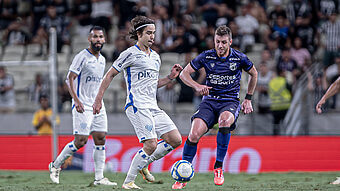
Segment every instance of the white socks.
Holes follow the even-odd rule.
[[[150,157],[146,166],[143,167],[145,167],[154,161],[159,159],[163,157],[167,154],[173,150],[173,147],[165,142],[163,139],[162,141],[158,142],[157,148],[156,149],[152,154]]]
[[[126,178],[124,182],[124,184],[128,183],[135,180],[139,171],[146,167],[151,163],[154,161],[159,159],[163,157],[171,151],[173,150],[172,146],[168,144],[163,140],[159,142],[156,149],[150,156],[145,153],[143,149],[140,149],[135,155],[132,161]]]
[[[105,165],[105,161],[106,157],[105,152],[105,145],[94,145],[93,152],[93,157],[95,169],[95,180],[99,180],[103,178],[104,178],[103,173]]]
[[[132,181],[134,181],[137,176],[138,172],[144,168],[148,163],[150,156],[146,154],[142,148],[136,153],[131,163],[129,170],[127,174],[127,176],[124,182],[124,184],[126,184]]]
[[[77,151],[78,150],[74,144],[74,141],[72,141],[66,145],[62,151],[58,156],[53,163],[53,166],[56,168],[60,168],[62,164],[63,164],[66,159],[73,155],[73,153]]]

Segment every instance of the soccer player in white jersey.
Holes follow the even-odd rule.
[[[101,110],[100,114],[94,115],[92,109],[92,104],[93,104],[103,77],[106,61],[100,52],[105,42],[105,38],[103,28],[95,26],[90,29],[88,37],[89,47],[77,54],[73,60],[68,73],[66,82],[67,82],[69,91],[72,97],[73,132],[74,136],[74,140],[67,144],[55,160],[49,164],[50,176],[53,183],[59,184],[59,175],[61,170],[61,166],[67,158],[71,156],[75,152],[86,144],[89,135],[91,134],[95,143],[93,151],[93,157],[95,165],[95,179],[93,183],[95,185],[118,185],[114,182],[111,182],[103,176],[106,156],[105,155],[105,138],[107,131],[107,117],[104,105]]]
[[[134,182],[139,171],[148,182],[153,182],[154,178],[150,173],[147,168],[150,163],[161,158],[180,145],[182,141],[181,136],[176,126],[165,112],[158,107],[156,97],[157,88],[161,87],[169,83],[178,76],[183,67],[177,64],[172,67],[170,74],[164,78],[159,78],[159,71],[161,63],[159,55],[150,48],[154,42],[155,32],[155,26],[154,21],[144,16],[136,16],[131,22],[133,28],[130,33],[130,38],[137,40],[135,45],[122,52],[117,60],[113,64],[109,71],[105,75],[100,87],[93,106],[93,111],[96,115],[101,112],[102,104],[102,99],[105,91],[114,77],[123,70],[127,86],[127,94],[125,110],[126,114],[133,126],[140,142],[143,143],[143,148],[136,153],[132,161],[126,178],[122,186],[125,189],[141,189]],[[164,140],[157,142],[157,138],[161,138]]]

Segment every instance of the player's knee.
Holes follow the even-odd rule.
[[[180,137],[179,139],[172,141],[170,145],[175,149],[175,148],[179,147],[182,143],[182,139]]]
[[[229,120],[220,120],[219,123],[219,127],[230,127],[231,126],[233,122]]]
[[[77,148],[78,149],[82,148],[87,142],[87,138],[79,138],[75,139],[74,143]]]
[[[145,142],[144,143],[143,148],[145,152],[149,155],[150,155],[156,150],[157,146],[157,141],[155,140],[149,140]]]
[[[197,133],[190,133],[188,138],[190,142],[194,143],[198,143],[200,138],[200,135]]]
[[[104,137],[106,136],[101,136],[103,137],[98,137],[94,140],[96,145],[105,145],[106,138]]]

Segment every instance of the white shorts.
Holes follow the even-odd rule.
[[[94,115],[92,110],[86,110],[82,113],[77,112],[75,108],[72,110],[73,122],[73,134],[84,135],[90,135],[92,131],[101,132],[107,132],[107,117],[105,109],[102,109],[99,114]]]
[[[159,138],[164,134],[173,130],[177,128],[173,122],[170,118],[163,110],[157,109],[138,109],[136,113],[134,113],[133,107],[129,107],[125,110],[126,114],[133,126],[137,136],[140,142],[144,141],[145,140]]]

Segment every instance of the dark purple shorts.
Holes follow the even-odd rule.
[[[235,129],[236,127],[236,123],[241,107],[240,102],[235,100],[227,100],[229,101],[222,100],[224,101],[218,100],[210,100],[204,99],[199,106],[199,107],[195,114],[192,116],[191,121],[193,121],[195,117],[196,118],[200,118],[201,119],[206,123],[208,128],[211,129],[214,125],[214,124],[218,123],[218,119],[221,113],[225,111],[229,111],[229,112],[233,113],[235,120],[233,124],[231,125],[230,129],[231,131]]]

